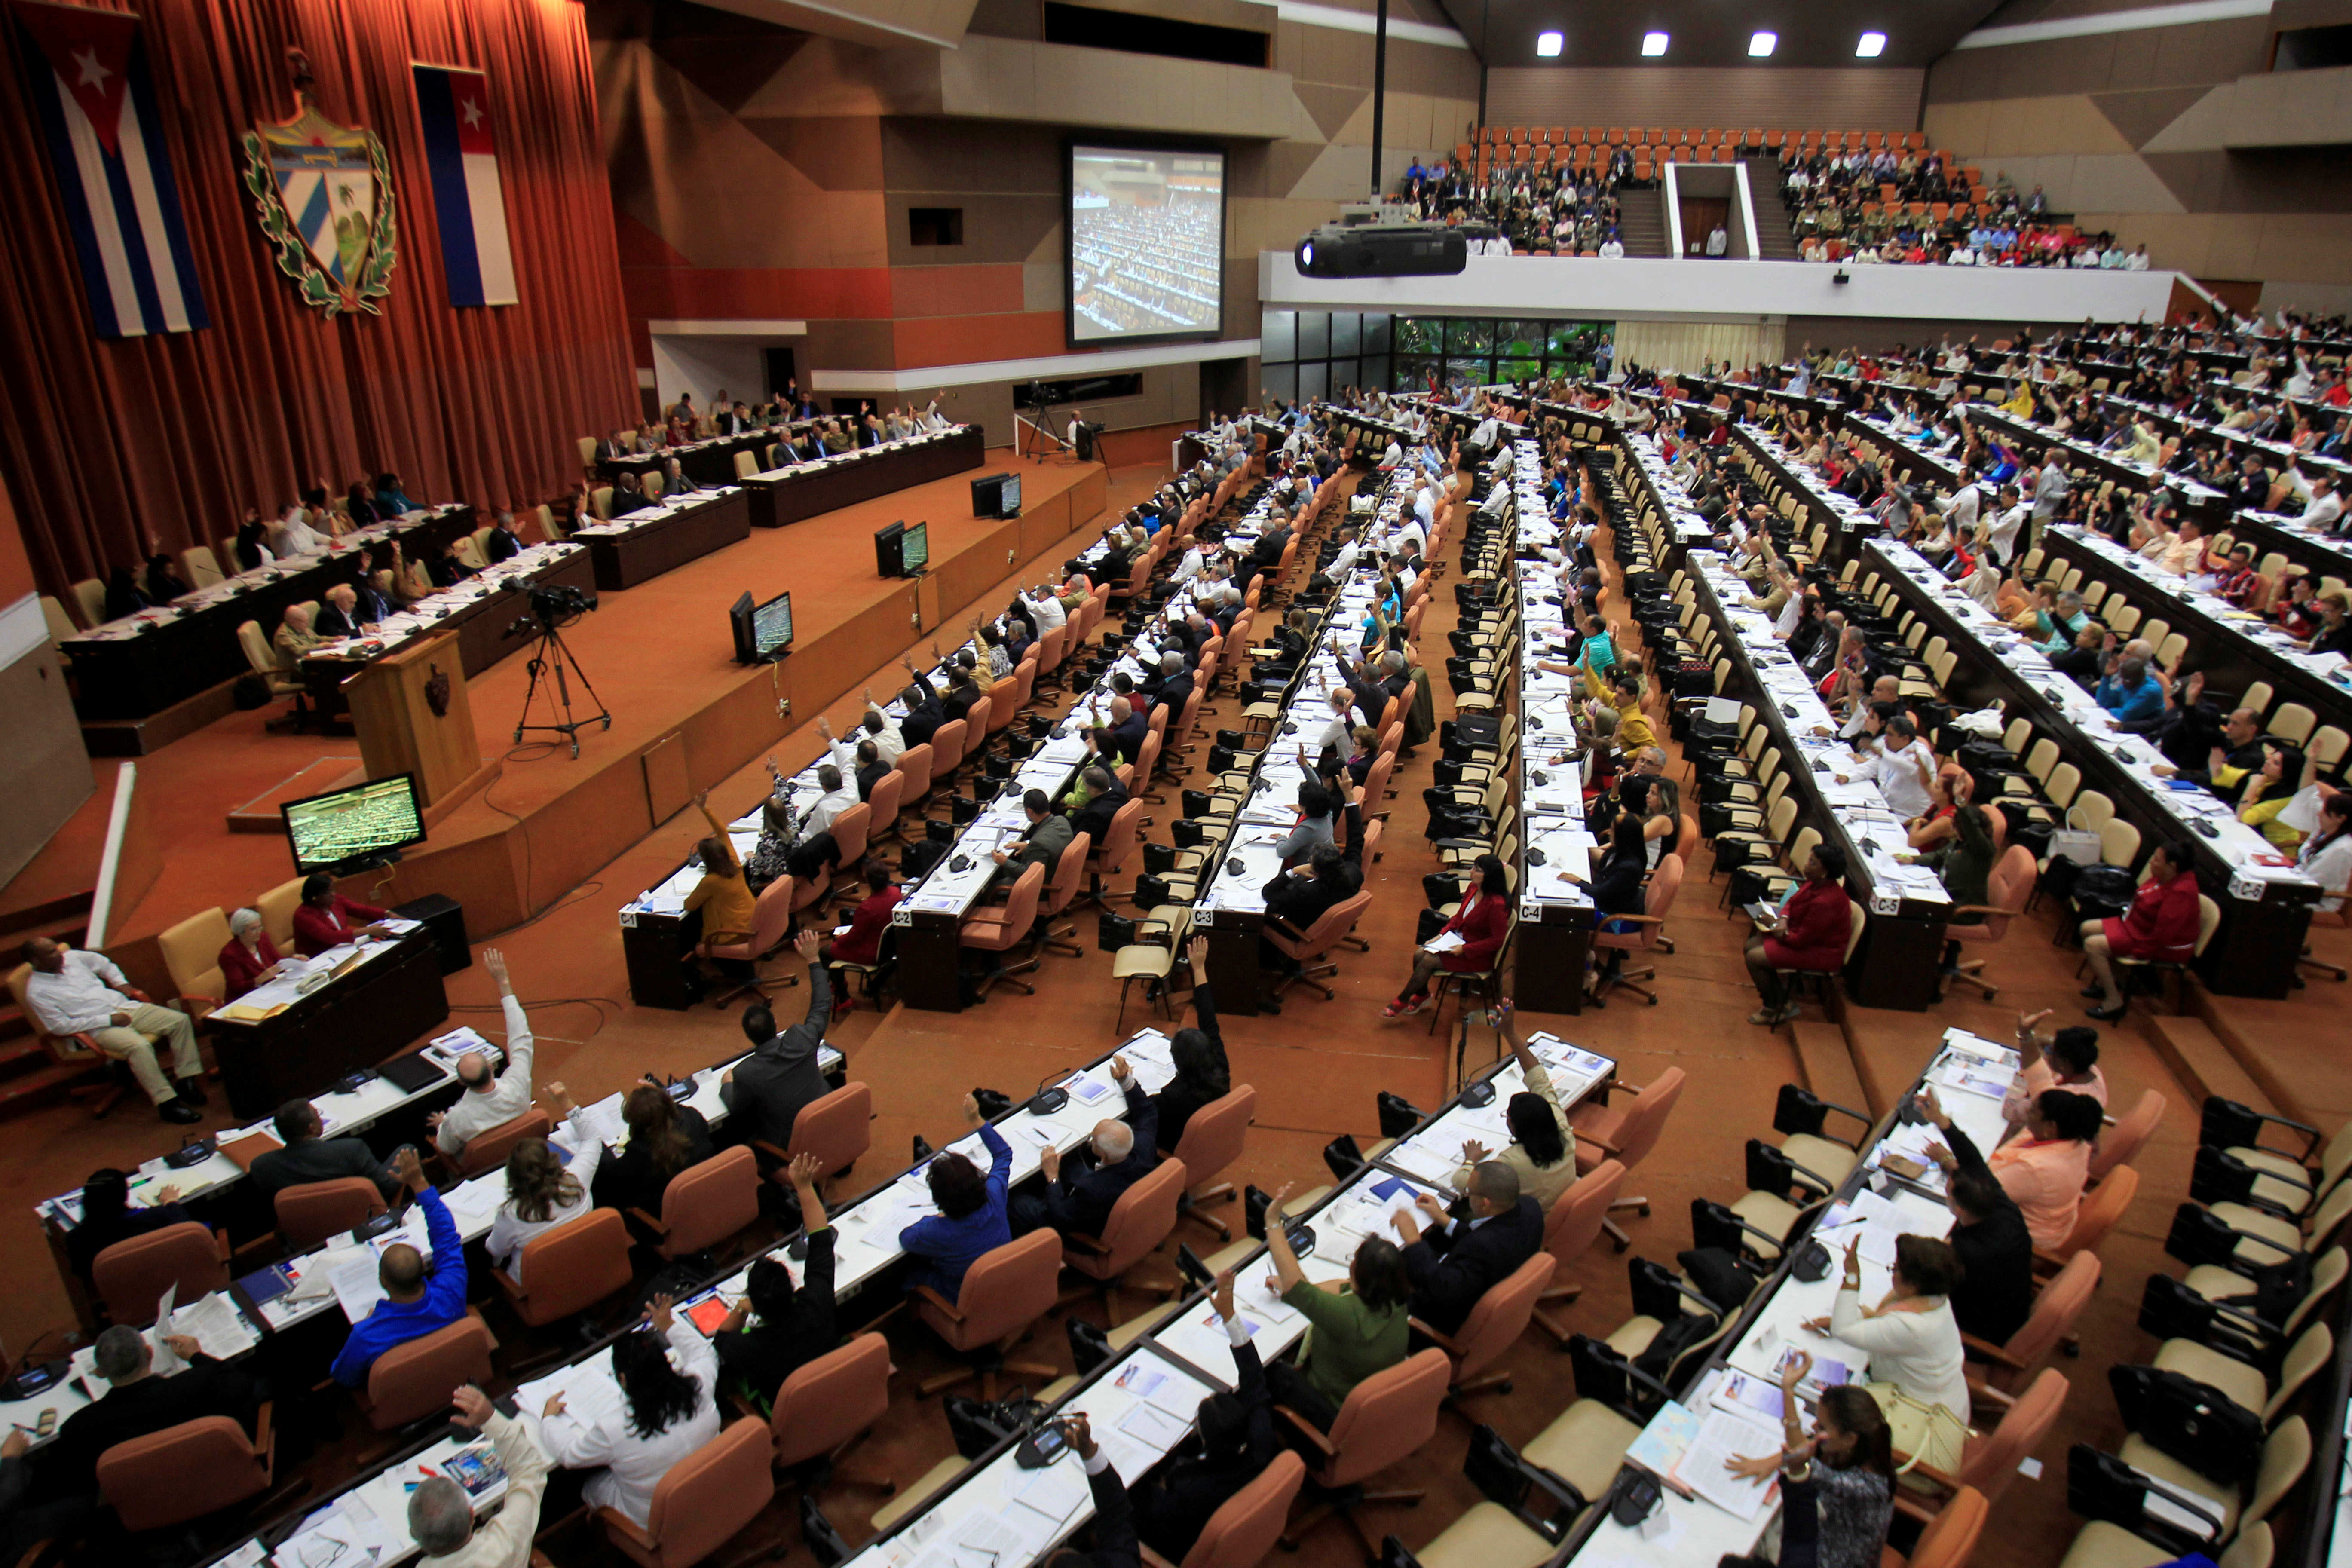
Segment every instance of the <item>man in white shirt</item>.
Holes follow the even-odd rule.
[[[1434,524],[1436,503],[1436,493],[1433,486],[1424,482],[1418,489],[1413,505],[1414,517],[1421,526],[1424,536]]]
[[[1197,542],[1189,546],[1178,567],[1171,575],[1171,584],[1180,586],[1192,581],[1201,574],[1205,564],[1202,549]]]
[[[1397,440],[1391,437],[1388,443],[1378,466],[1382,471],[1392,471],[1403,458],[1403,452]]]
[[[1037,587],[1023,594],[1022,597],[1041,634],[1066,625],[1066,613],[1048,584],[1041,584]]]
[[[2053,448],[2045,454],[2044,463],[2035,477],[2032,517],[2035,538],[2052,522],[2067,497],[2070,489],[2058,449]]]
[[[1598,248],[1598,256],[1602,258],[1622,258],[1625,254],[1624,248],[1616,232],[1612,230],[1610,236]]]
[[[1472,433],[1471,445],[1491,448],[1498,435],[1499,422],[1496,416],[1489,409]]]
[[[479,1389],[465,1384],[453,1396],[457,1424],[477,1429],[489,1437],[507,1479],[499,1511],[478,1530],[471,1499],[463,1487],[446,1475],[428,1476],[408,1495],[407,1525],[425,1563],[440,1568],[528,1568],[551,1463],[520,1418],[501,1415]]]
[[[1330,564],[1324,569],[1323,575],[1335,583],[1346,581],[1353,570],[1360,552],[1357,530],[1351,523],[1341,527],[1339,533],[1339,549]]]
[[[1926,816],[1933,809],[1933,763],[1928,746],[1916,742],[1916,728],[1908,715],[1899,714],[1886,721],[1881,750],[1834,774],[1840,784],[1866,779],[1876,783],[1892,810],[1906,823]]]
[[[2124,262],[2124,270],[2143,271],[2148,269],[2149,262],[2146,246],[2142,243]]]
[[[428,1115],[427,1125],[434,1131],[436,1145],[444,1155],[456,1160],[473,1138],[520,1114],[531,1105],[533,1038],[524,1010],[514,994],[507,965],[500,950],[485,949],[482,956],[486,969],[499,987],[502,1011],[507,1030],[505,1071],[493,1076],[487,1057],[470,1050],[458,1058],[457,1072],[464,1090],[448,1110]]]
[[[331,541],[311,525],[310,510],[299,502],[291,506],[267,531],[266,542],[272,555],[278,560],[287,560],[296,555],[325,549]]]
[[[1717,258],[1724,258],[1727,253],[1728,241],[1727,233],[1724,226],[1718,222],[1710,229],[1705,243],[1705,252],[1707,257]]]
[[[2020,500],[2015,485],[2006,484],[2000,488],[1997,502],[2000,510],[1991,529],[1991,547],[1996,557],[2005,567],[2016,557],[2018,540],[2031,513],[2031,507]]]
[[[2332,474],[2323,471],[2312,477],[2312,496],[2296,521],[2300,526],[2333,532],[2344,510],[2343,498],[2336,493]]]
[[[816,780],[823,794],[803,814],[800,827],[800,838],[804,843],[816,835],[829,831],[831,822],[843,811],[858,803],[856,790],[845,779],[840,767],[828,763],[819,767]]]
[[[164,1121],[184,1124],[201,1121],[203,1064],[191,1019],[183,1013],[156,1005],[100,952],[68,949],[47,936],[36,936],[23,942],[19,954],[31,969],[25,994],[36,1024],[53,1037],[85,1035],[104,1056],[127,1063]],[[159,1067],[150,1034],[169,1045],[173,1065],[169,1079]]]

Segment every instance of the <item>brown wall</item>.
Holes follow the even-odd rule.
[[[1496,125],[1874,130],[1916,129],[1925,72],[1907,68],[1497,68],[1487,74],[1487,120]]]
[[[56,646],[44,639],[35,649],[0,670],[0,713],[6,716],[6,742],[0,744],[0,798],[9,805],[0,815],[0,885],[4,885],[31,859],[91,793],[94,782]],[[0,611],[38,619],[32,571],[6,484],[0,480]]]

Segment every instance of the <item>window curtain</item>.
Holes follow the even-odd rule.
[[[0,146],[18,178],[9,222],[0,229],[0,473],[11,490],[37,579],[47,593],[143,555],[232,536],[248,506],[272,515],[315,481],[340,494],[354,479],[393,470],[417,500],[532,503],[561,490],[578,469],[576,438],[635,421],[636,405],[583,6],[570,0],[100,0],[100,8],[138,11],[211,328],[111,342],[96,339],[44,142],[23,91],[26,64],[12,22]],[[323,318],[278,269],[243,184],[245,132],[296,113],[286,51],[308,53],[318,109],[333,122],[372,129],[384,142],[396,187],[398,261],[381,313]],[[457,310],[448,303],[410,69],[412,59],[485,70],[521,301],[517,306]]]
[[[1729,361],[1735,369],[1780,363],[1784,353],[1785,328],[1782,324],[1670,321],[1626,321],[1617,323],[1614,359],[1617,365],[1637,364],[1646,369],[1699,374],[1704,367]],[[1729,262],[1691,264],[1733,267]]]

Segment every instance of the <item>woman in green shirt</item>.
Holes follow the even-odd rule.
[[[1275,1401],[1328,1432],[1346,1397],[1359,1382],[1406,1359],[1408,1352],[1408,1300],[1411,1289],[1400,1248],[1383,1237],[1369,1237],[1356,1249],[1347,1286],[1336,1291],[1306,1279],[1287,1238],[1284,1207],[1293,1187],[1287,1184],[1276,1193],[1266,1213],[1266,1238],[1282,1301],[1307,1318],[1312,1330],[1295,1363],[1277,1362],[1266,1366],[1266,1378]]]

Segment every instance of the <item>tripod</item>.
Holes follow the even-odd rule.
[[[515,729],[515,741],[520,744],[526,731],[543,731],[562,734],[568,740],[572,757],[576,760],[581,752],[577,732],[592,722],[599,722],[609,731],[612,715],[602,704],[584,672],[564,641],[557,624],[542,622],[537,645],[532,650],[528,668],[530,678],[525,702]],[[562,710],[562,721],[536,724],[528,722],[533,702],[551,674],[553,691],[550,704]],[[588,718],[575,720],[565,671],[567,665],[572,675],[577,677],[589,702],[596,704],[596,711]]]

